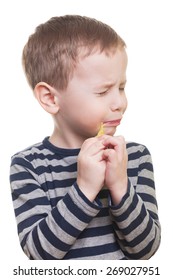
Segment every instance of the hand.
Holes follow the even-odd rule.
[[[106,163],[103,159],[103,152],[105,148],[105,144],[104,146],[100,138],[95,137],[93,138],[87,139],[83,144],[81,148],[81,150],[78,157],[78,168],[77,183],[80,189],[90,201],[94,201],[95,198],[103,186],[105,178]]]
[[[121,136],[114,137],[108,136],[106,136],[104,142],[103,140],[103,144],[108,148],[104,150],[103,157],[104,158],[106,162],[105,183],[107,187],[110,191],[112,199],[115,204],[119,203],[126,192],[127,190],[127,184],[128,180],[127,173],[127,167],[128,157],[127,155],[125,139]]]

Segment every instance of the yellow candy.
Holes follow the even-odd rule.
[[[101,123],[100,129],[97,135],[97,137],[104,135],[104,125],[105,124]]]

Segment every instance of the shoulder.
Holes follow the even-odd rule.
[[[144,163],[152,163],[152,159],[151,154],[149,150],[145,145],[134,142],[126,142],[127,151],[128,155],[128,161],[130,165],[138,165],[138,166]]]
[[[153,172],[153,167],[152,158],[150,152],[146,146],[145,145],[134,142],[127,142],[126,144],[128,156],[128,168],[131,169],[136,169],[136,172],[143,169],[147,169]]]
[[[150,151],[148,149],[145,145],[134,142],[126,142],[126,146],[127,150],[129,156],[136,155],[136,156],[139,155],[150,155]]]
[[[44,143],[44,139],[43,141],[32,145],[14,154],[11,158],[11,160],[13,164],[20,161],[20,160],[24,160],[30,162],[34,161],[34,160],[39,158],[42,159],[49,155],[50,154],[52,154],[52,152],[45,147]]]

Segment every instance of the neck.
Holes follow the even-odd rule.
[[[73,133],[70,131],[67,133],[65,129],[63,131],[59,129],[55,126],[52,134],[49,139],[50,142],[54,145],[60,148],[72,149],[81,148],[81,147],[83,143],[86,139],[87,138],[82,137],[78,135],[78,136]]]

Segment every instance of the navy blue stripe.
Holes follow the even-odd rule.
[[[158,215],[152,211],[150,210],[148,210],[149,213],[152,218],[157,221],[158,219]],[[156,206],[157,208],[157,203]]]
[[[109,208],[107,207],[103,207],[98,213],[96,217],[105,217],[109,216]]]
[[[74,237],[77,237],[80,233],[80,231],[74,227],[73,226],[73,225],[68,223],[65,219],[66,218],[62,217],[58,210],[55,207],[52,211],[52,216],[59,227],[63,230],[70,235]]]
[[[43,160],[43,162],[46,158],[46,161],[56,160],[58,161],[63,159],[64,157],[64,155],[56,155],[56,158],[54,153],[44,154],[44,151],[45,148],[41,150],[39,150],[43,152],[43,153],[39,153],[35,152],[32,154],[26,155],[26,159],[31,162],[36,159],[39,160]]]
[[[34,149],[33,150],[33,146],[30,146],[23,151],[23,152],[27,152],[32,150],[37,151],[35,150],[41,151],[45,149],[42,142],[38,143],[34,145]]]
[[[101,199],[108,198],[109,191],[107,190],[109,189],[103,189],[98,193],[97,198]]]
[[[149,162],[143,162],[145,163],[141,163],[139,166],[139,170],[144,171],[142,170],[147,170],[153,172],[153,165]]]
[[[54,179],[53,181],[46,181],[46,182],[42,184],[43,189],[45,190],[50,189],[63,188],[68,187],[73,185],[76,180],[76,178],[68,178],[70,179],[58,180]]]
[[[81,221],[87,224],[90,222],[93,217],[94,216],[87,215],[89,214],[85,214],[85,212],[78,207],[73,201],[69,195],[70,194],[67,194],[64,199],[64,202],[66,206],[70,212],[71,213]]]
[[[10,176],[10,180],[11,182],[20,181],[24,180],[33,179],[33,176],[29,173],[27,172],[29,171],[23,171],[21,172],[20,172],[13,174]]]
[[[149,202],[155,205],[157,205],[157,201],[156,201],[155,197],[152,196],[152,195],[145,193],[138,193],[138,194],[144,202]]]
[[[134,152],[133,152],[129,154],[128,155],[128,161],[130,161],[139,160],[139,159],[141,155],[142,154],[138,151]]]
[[[34,224],[38,221],[46,217],[47,217],[48,214],[47,213],[43,213],[41,214],[39,216],[39,214],[31,216],[32,217],[27,218],[18,224],[18,233],[21,233],[24,229],[29,227]]]
[[[86,257],[90,256],[90,257],[98,255],[97,256],[104,254],[106,254],[118,251],[119,249],[119,247],[117,243],[109,243],[111,244],[106,244],[98,246],[86,247],[85,248],[73,249],[67,253],[64,259],[68,259],[79,258]]]
[[[52,198],[50,199],[50,203],[52,207],[52,208],[56,207],[58,202],[62,199],[63,199],[63,196],[59,196],[59,197]]]
[[[135,142],[130,142],[126,143],[126,145],[127,149],[135,146],[138,146],[139,144]]]
[[[56,248],[60,250],[65,252],[69,250],[71,246],[71,244],[69,245],[65,243],[56,236],[55,235],[50,229],[47,224],[46,221],[47,220],[44,220],[40,222],[39,227],[43,234],[45,238],[46,239],[48,240],[50,244],[51,244]]]
[[[38,235],[37,228],[35,228],[32,233],[33,241],[34,239],[34,244],[38,252],[42,259],[47,260],[55,260],[58,258],[55,258],[43,249],[40,242]]]
[[[130,206],[131,207],[129,207],[120,215],[115,217],[116,221],[118,222],[122,222],[127,219],[127,218],[133,210],[137,207],[138,201],[138,197],[139,196],[135,195],[133,196],[133,200]]]
[[[142,223],[146,216],[147,215],[146,210],[144,205],[143,205],[139,214],[139,216],[137,216],[137,218],[132,221],[126,228],[119,228],[117,224],[116,223],[115,221],[114,226],[115,230],[119,230],[124,234],[122,235],[127,235],[131,233],[129,232],[132,232],[135,228],[139,227],[141,223]],[[130,213],[132,212],[131,210]]]
[[[98,205],[94,204],[89,200],[87,198],[81,191],[78,186],[76,182],[75,181],[74,186],[79,196],[91,207],[99,211],[101,208],[102,210],[102,208],[101,204]]]
[[[145,185],[150,187],[154,189],[155,187],[154,181],[151,179],[144,177],[139,176],[138,178],[137,185]]]
[[[69,158],[67,157],[78,155],[80,151],[80,149],[66,149],[57,147],[52,144],[51,143],[48,138],[50,137],[46,137],[43,141],[43,145],[50,150],[57,155],[58,153],[58,155],[62,155],[64,157]]]
[[[142,157],[147,155],[147,156],[149,155],[150,157],[150,153],[148,149],[143,145],[142,144],[143,150],[141,151],[142,150],[137,150],[136,152],[132,151],[131,153],[129,149],[128,154],[128,159],[129,161],[132,160],[140,159]],[[134,147],[140,145],[138,144],[131,143],[126,145],[128,151],[128,148]]]
[[[24,158],[20,157],[16,157],[12,159],[11,167],[13,165],[18,165],[30,170],[34,171],[34,169],[31,163]]]
[[[31,199],[27,201],[22,205],[19,207],[15,209],[15,213],[16,217],[20,214],[29,210],[35,207],[35,206],[42,205],[50,205],[48,200],[47,197],[37,197],[39,198]]]
[[[60,174],[63,172],[69,172],[69,176],[70,176],[70,172],[76,172],[77,170],[77,166],[76,162],[75,164],[67,165],[69,166],[64,166],[58,165],[58,161],[57,160],[57,164],[56,166],[52,166],[48,165],[49,166],[44,166],[42,165],[35,168],[36,173],[39,175],[46,173],[50,173],[51,174],[53,172]]]
[[[155,240],[155,238],[149,242],[147,246],[146,244],[146,247],[142,250],[137,253],[129,253],[123,250],[125,255],[130,259],[133,260],[137,260],[142,259],[146,255],[151,252],[152,247]]]
[[[31,233],[29,232],[26,234],[25,235],[23,239],[22,239],[20,244],[23,249],[26,244],[26,241],[28,237],[28,235]]]
[[[131,241],[127,241],[126,239],[122,240],[121,239],[121,243],[124,247],[126,246],[130,247],[134,247],[136,246],[144,240],[150,233],[153,227],[153,222],[150,218],[147,225],[147,226],[142,233],[137,236]],[[139,226],[140,228],[140,223]],[[142,222],[141,223],[142,225]]]
[[[86,228],[85,231],[82,232],[78,238],[79,239],[87,238],[90,237],[94,237],[103,236],[109,234],[114,234],[113,225],[111,224],[112,225],[101,226],[90,228]]]
[[[133,177],[138,176],[138,172],[139,172],[138,168],[128,168],[127,171],[128,177]]]
[[[17,199],[20,195],[24,194],[28,194],[38,189],[38,185],[34,184],[28,184],[26,185],[25,185],[19,189],[15,189],[12,193],[13,200]]]

